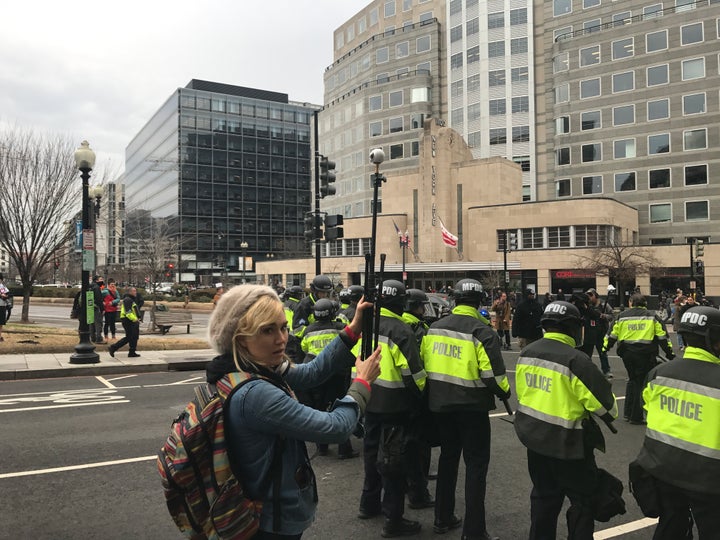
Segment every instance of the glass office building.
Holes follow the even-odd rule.
[[[253,261],[307,255],[303,234],[303,216],[311,208],[311,116],[320,107],[305,103],[290,102],[286,94],[193,79],[186,87],[177,89],[135,137],[126,149],[126,197],[128,222],[134,212],[168,224],[176,239],[177,255],[172,263],[177,265],[176,280],[208,284],[220,278],[238,281],[243,270],[243,255],[247,256],[245,270],[251,273]]]

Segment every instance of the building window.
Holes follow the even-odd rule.
[[[613,144],[614,150],[614,159],[621,159],[632,158],[636,157],[636,149],[635,138],[615,140]]]
[[[622,26],[626,24],[630,24],[632,21],[632,16],[631,11],[626,11],[613,14],[612,17],[613,26],[616,27]]]
[[[461,79],[460,81],[456,81],[452,83],[451,84],[451,96],[454,98],[461,97],[463,94],[463,82]]]
[[[570,226],[562,226],[558,227],[547,227],[548,237],[548,248],[563,248],[570,247]]]
[[[707,149],[707,129],[703,128],[701,129],[687,130],[683,132],[684,150],[689,151],[703,149]]]
[[[489,101],[489,114],[492,116],[502,115],[506,114],[506,99],[493,99]]]
[[[391,0],[391,1],[385,3],[384,6],[384,17],[386,18],[390,17],[395,16],[396,12],[396,4],[395,0]]]
[[[668,30],[662,30],[660,31],[653,32],[646,34],[646,52],[649,53],[665,50],[668,48]]]
[[[387,63],[389,60],[389,49],[388,47],[384,47],[379,49],[378,49],[376,53],[376,63],[378,64]]]
[[[512,113],[529,112],[529,96],[520,96],[518,97],[512,97]]]
[[[602,159],[602,147],[601,143],[593,143],[591,144],[586,144],[582,145],[581,150],[581,161],[584,163],[588,162],[601,161]]]
[[[475,103],[467,106],[467,114],[469,122],[479,119],[481,115],[481,103]]]
[[[424,127],[424,114],[420,113],[411,114],[410,121],[411,129],[419,129]]]
[[[524,38],[519,38],[511,39],[511,54],[523,54],[528,52],[528,41],[526,37],[522,37]]]
[[[580,67],[583,67],[593,65],[600,63],[601,59],[600,52],[600,45],[595,45],[590,47],[585,48],[581,48],[579,52],[579,57]]]
[[[570,147],[562,147],[555,150],[556,158],[556,165],[560,166],[561,165],[570,165]]]
[[[460,108],[456,108],[451,113],[451,126],[462,126],[464,123],[464,109]]]
[[[481,132],[477,131],[478,132],[473,132],[468,134],[468,145],[469,147],[474,148],[480,147],[481,141]]]
[[[704,57],[682,61],[682,80],[684,81],[696,79],[705,77],[705,61]]]
[[[664,203],[660,204],[649,204],[649,219],[650,223],[664,223],[672,221],[672,207],[671,203]]]
[[[635,105],[624,105],[624,106],[613,107],[613,125],[615,126],[631,124],[635,122]]]
[[[590,111],[581,113],[581,131],[596,129],[601,128],[601,111]]]
[[[459,25],[452,28],[451,27],[450,36],[451,42],[454,42],[462,40],[463,33],[463,29],[461,25]]]
[[[706,97],[705,93],[695,94],[687,95],[683,96],[683,115],[690,115],[704,113],[706,112]]]
[[[451,68],[454,69],[461,68],[463,65],[463,53],[458,53],[451,56]]]
[[[615,192],[632,191],[636,191],[636,176],[635,172],[623,172],[621,173],[615,173],[614,178],[615,188]]]
[[[570,116],[562,116],[555,119],[555,135],[565,134],[570,132]]]
[[[470,48],[467,50],[467,64],[469,65],[478,62],[480,58],[479,51],[479,46],[475,46]]]
[[[376,122],[371,122],[369,125],[369,135],[370,137],[374,137],[382,135],[382,124],[381,120]]]
[[[426,52],[431,49],[431,36],[423,36],[416,39],[416,53]]]
[[[648,136],[648,155],[655,155],[670,152],[670,135],[666,133],[660,134],[652,135]]]
[[[429,101],[429,95],[430,93],[428,88],[424,87],[420,88],[413,88],[411,91],[411,103],[418,103],[425,102]]]
[[[409,56],[409,43],[410,42],[406,41],[396,45],[396,58],[403,58]]]
[[[667,99],[662,99],[653,101],[649,101],[647,105],[647,115],[648,121],[663,119],[669,118],[669,99],[665,98]]]
[[[471,36],[478,33],[479,31],[479,18],[476,17],[466,23],[466,35]]]
[[[389,133],[403,132],[403,117],[389,118]]]
[[[468,93],[474,91],[479,90],[480,86],[480,75],[478,74],[468,76],[467,81],[467,89]]]
[[[525,155],[523,156],[513,156],[512,161],[520,165],[523,172],[529,172],[531,169],[530,156]]]
[[[612,52],[612,59],[615,60],[631,57],[634,55],[634,38],[631,37],[615,41],[613,41],[611,46]]]
[[[510,22],[511,26],[523,24],[527,24],[527,8],[521,8],[517,9],[512,9],[510,12]]]
[[[556,181],[556,198],[571,197],[571,179],[561,179]]]
[[[697,23],[681,26],[681,44],[683,46],[702,42],[704,40],[703,31],[703,22],[697,22]]]
[[[685,204],[685,221],[707,221],[709,218],[709,208],[708,201],[687,201]]]
[[[583,22],[583,30],[586,35],[590,33],[599,31],[601,26],[601,19],[599,18],[598,18]]]
[[[506,81],[505,70],[492,70],[494,71],[489,71],[488,75],[489,79],[489,86],[491,87],[504,86]]]
[[[411,156],[418,156],[419,154],[419,141],[412,141],[411,144]]]
[[[368,100],[368,110],[370,111],[374,111],[381,110],[382,108],[382,97],[381,95],[377,95],[375,96],[371,96]]]
[[[571,34],[573,33],[573,26],[567,26],[553,30],[553,41],[558,41],[561,39],[569,39]]]
[[[643,7],[643,18],[646,19],[650,19],[650,18],[662,16],[663,7],[662,3],[658,3]]]
[[[505,23],[504,20],[504,12],[497,12],[493,13],[488,13],[488,29],[499,28],[503,28]]]
[[[488,57],[492,58],[495,57],[501,57],[505,55],[505,42],[503,41],[488,42]]]
[[[566,15],[572,12],[572,0],[553,0],[553,16],[556,17]]]
[[[569,83],[565,83],[558,86],[554,88],[554,98],[555,104],[563,103],[569,101]]]
[[[490,145],[506,144],[507,141],[506,130],[505,128],[494,128],[490,130],[490,135],[489,137]]]
[[[612,79],[612,88],[613,93],[619,93],[634,90],[634,71],[629,71],[627,72],[613,74]]]
[[[513,83],[524,82],[529,80],[528,73],[528,66],[521,66],[523,67],[511,68],[511,80]]]
[[[395,107],[403,105],[403,91],[402,90],[398,91],[394,91],[389,93],[389,107]]]
[[[512,129],[512,139],[514,143],[521,142],[529,142],[530,140],[529,126],[513,126]]]
[[[587,176],[582,178],[582,183],[583,195],[600,194],[603,192],[602,185],[602,175],[597,175],[595,176]]]
[[[565,52],[558,55],[553,58],[553,73],[557,73],[567,71],[569,70],[569,52]]]
[[[583,99],[597,97],[601,95],[601,78],[594,78],[592,79],[588,79],[580,82],[580,98]]]
[[[672,239],[670,238],[651,238],[650,240],[650,244],[653,245],[672,245]]]
[[[583,0],[583,8],[585,9],[593,7],[598,6],[601,4],[601,0]]]
[[[668,168],[661,169],[648,170],[648,181],[649,189],[654,189],[669,188],[671,185],[671,170]]]
[[[390,158],[391,160],[395,159],[399,159],[404,157],[403,150],[403,144],[393,144],[395,145],[390,145]]]
[[[693,165],[684,167],[685,181],[685,186],[704,185],[708,184],[708,167],[705,163],[701,165]]]
[[[654,66],[647,68],[647,81],[646,83],[648,87],[660,85],[668,84],[669,80],[669,69],[668,64],[661,64],[663,65]]]
[[[450,5],[450,15],[454,15],[462,12],[462,4],[461,0],[451,0]]]

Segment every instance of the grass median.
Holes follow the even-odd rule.
[[[79,340],[77,330],[28,324],[10,323],[3,328],[3,340],[0,344],[0,354],[72,353]],[[183,335],[141,334],[137,350],[174,350],[205,349],[209,348],[207,341],[200,338]],[[106,350],[109,344],[97,344],[95,348],[99,351]],[[118,335],[118,339],[123,336],[122,332]]]

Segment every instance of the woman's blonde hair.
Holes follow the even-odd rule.
[[[285,318],[285,314],[283,306],[280,301],[269,296],[262,296],[251,306],[239,320],[237,326],[235,334],[233,336],[233,360],[238,370],[249,370],[255,362],[251,359],[247,350],[240,342],[239,337],[251,337],[257,335],[264,326],[275,324],[280,316]]]

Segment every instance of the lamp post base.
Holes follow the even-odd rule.
[[[71,364],[90,364],[99,363],[100,361],[99,355],[95,351],[95,347],[89,342],[81,342],[75,346],[75,353],[71,354],[70,361]]]

